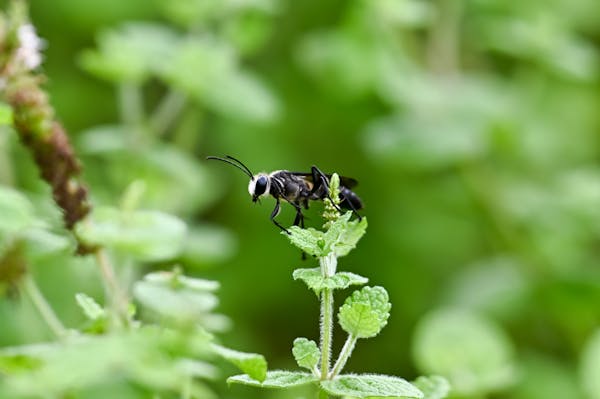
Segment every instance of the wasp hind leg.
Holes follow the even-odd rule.
[[[348,205],[348,206],[353,213],[358,219],[360,222],[362,219],[362,217],[358,212],[356,208],[350,199],[344,194],[344,190],[341,190],[340,192],[341,202],[343,202],[345,200]]]
[[[279,214],[280,208],[280,202],[279,198],[277,198],[275,207],[272,212],[270,216],[270,220],[278,227],[289,235],[291,234],[291,232],[274,219]]]
[[[319,169],[313,165],[311,168],[311,172],[314,184],[310,194],[314,194],[320,187],[323,187],[327,197],[331,202],[331,203],[337,211],[341,213],[342,209],[337,205],[335,203],[332,198],[330,194],[329,186],[329,182],[325,174]]]

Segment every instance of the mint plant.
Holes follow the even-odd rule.
[[[2,132],[20,139],[22,145],[32,156],[43,180],[50,186],[56,207],[46,206],[49,198],[34,200],[14,187],[0,185],[0,294],[19,296],[33,308],[54,334],[54,339],[34,344],[16,344],[0,348],[0,397],[17,399],[37,397],[68,398],[111,397],[126,398],[184,398],[209,399],[217,397],[207,381],[217,378],[218,370],[213,364],[216,357],[225,359],[253,378],[264,379],[266,375],[266,361],[262,355],[235,351],[218,344],[213,334],[225,329],[230,321],[216,312],[218,282],[184,276],[177,262],[183,258],[190,231],[187,224],[177,216],[156,210],[141,209],[145,185],[139,181],[128,182],[119,207],[93,207],[81,171],[81,163],[43,88],[45,78],[39,70],[41,59],[41,42],[28,18],[25,2],[14,0],[6,13],[0,12],[0,125]],[[64,322],[37,285],[35,268],[59,263],[56,273],[73,266],[72,273],[93,263],[98,268],[96,276],[104,283],[105,299],[101,302],[79,285],[73,293],[72,305],[78,305],[86,321],[78,325]],[[151,264],[165,266],[173,271],[150,272],[139,280],[134,270]],[[46,207],[63,216],[45,214]],[[68,292],[70,288],[66,283],[61,288]]]
[[[333,363],[332,350],[334,319],[334,291],[345,289],[351,286],[367,284],[368,279],[355,273],[337,271],[338,259],[351,251],[366,232],[367,219],[351,220],[352,212],[339,213],[339,175],[333,174],[330,182],[331,200],[326,199],[323,215],[325,223],[322,230],[293,226],[289,228],[290,234],[284,233],[293,245],[319,260],[319,268],[298,269],[293,272],[293,278],[304,282],[319,298],[321,312],[319,345],[313,340],[303,337],[296,338],[293,343],[292,353],[299,367],[306,369],[310,372],[276,370],[268,371],[263,380],[245,374],[228,377],[228,382],[264,388],[289,388],[312,383],[318,387],[318,397],[340,396],[356,398],[389,397],[440,399],[448,395],[449,385],[445,379],[439,376],[420,377],[413,384],[400,377],[374,374],[341,374],[359,339],[376,337],[387,324],[392,306],[386,290],[379,286],[365,286],[353,292],[338,310],[337,317],[340,326],[347,335],[346,341]]]

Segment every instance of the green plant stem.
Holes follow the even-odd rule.
[[[321,320],[322,318],[321,327],[321,379],[323,380],[327,379],[330,365],[330,357],[332,340],[333,320],[333,291],[330,289],[324,289],[321,295]]]
[[[190,399],[192,396],[192,378],[188,376],[184,380],[181,392],[181,399]]]
[[[64,337],[66,333],[66,329],[41,291],[31,275],[27,274],[24,278],[23,285],[24,290],[39,313],[54,334],[59,338]]]
[[[144,115],[142,93],[139,85],[129,82],[124,82],[119,87],[119,100],[120,104],[121,118],[124,124],[137,130],[137,129],[142,123],[144,119]]]
[[[321,338],[320,342],[321,346],[321,379],[323,380],[327,379],[329,372],[333,331],[333,289],[324,289],[321,294],[321,319],[320,334]],[[324,277],[330,277],[334,275],[337,267],[337,259],[333,253],[331,253],[326,256],[319,259],[320,261],[321,272]]]
[[[106,294],[108,300],[111,304],[117,317],[125,326],[129,326],[130,322],[128,307],[129,302],[126,293],[121,287],[116,277],[114,270],[106,252],[104,249],[98,249],[95,253],[96,260],[99,266],[105,286]]]
[[[150,125],[153,132],[158,136],[163,136],[174,121],[181,112],[186,102],[186,97],[181,93],[172,89],[163,98],[156,108],[150,120]]]
[[[328,399],[329,397],[329,396],[327,392],[319,388],[317,396],[318,399]]]
[[[333,369],[329,376],[329,379],[332,379],[337,376],[341,372],[350,356],[351,356],[353,350],[356,344],[358,338],[352,335],[348,335],[348,337],[333,368]]]

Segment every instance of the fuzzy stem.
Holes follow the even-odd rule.
[[[164,135],[175,119],[181,112],[186,102],[186,97],[178,91],[171,90],[167,94],[161,101],[155,110],[150,120],[150,125],[154,133],[159,137]]]
[[[112,265],[105,250],[103,249],[98,249],[95,253],[96,260],[99,266],[105,286],[106,296],[111,302],[118,319],[126,326],[128,326],[130,321],[128,310],[128,299],[126,293],[124,292],[117,279]]]
[[[132,83],[124,83],[119,86],[119,96],[121,112],[121,118],[125,125],[135,128],[139,127],[144,119],[144,115],[142,95],[140,87],[136,84]]]
[[[23,286],[24,290],[29,297],[34,306],[53,333],[59,338],[63,337],[66,333],[66,329],[41,291],[36,283],[28,273],[23,280]]]
[[[351,355],[356,343],[358,338],[349,333],[347,340],[344,345],[329,377],[331,379],[337,376],[341,372],[347,361]]]
[[[321,352],[321,379],[323,380],[327,379],[329,372],[333,331],[333,289],[324,289],[321,294]],[[321,274],[325,277],[329,277],[335,274],[337,263],[337,259],[333,253],[331,253],[320,259]]]

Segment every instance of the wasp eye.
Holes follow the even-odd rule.
[[[263,176],[262,176],[257,179],[255,186],[254,195],[258,197],[266,192],[268,182],[267,177]]]

